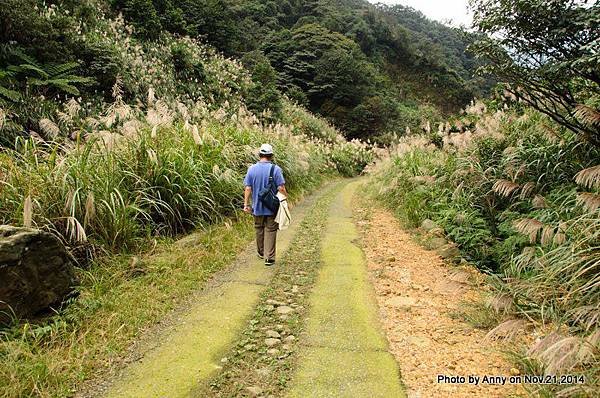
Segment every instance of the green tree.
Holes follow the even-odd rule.
[[[272,120],[279,117],[282,107],[281,94],[278,89],[277,84],[277,73],[271,65],[268,58],[261,51],[254,51],[245,54],[241,60],[245,67],[251,72],[253,84],[246,96],[246,103],[249,109],[259,116],[264,111],[270,111]]]
[[[112,4],[117,10],[121,11],[126,19],[132,22],[132,23],[136,29],[136,34],[141,37],[149,39],[157,39],[162,31],[161,21],[152,0],[112,0]]]
[[[494,74],[507,84],[506,89],[521,100],[550,117],[560,124],[583,136],[596,145],[600,145],[600,31],[600,5],[591,1],[579,0],[471,0],[471,6],[474,11],[475,26],[490,37],[479,41],[472,46],[473,50],[489,63],[481,70]]]

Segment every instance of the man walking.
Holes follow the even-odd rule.
[[[273,180],[279,192],[287,196],[287,192],[285,186],[285,180],[281,168],[272,163],[273,155],[273,147],[269,144],[264,144],[260,147],[259,154],[259,161],[250,167],[244,179],[244,212],[253,214],[254,219],[256,234],[257,251],[260,258],[265,260],[265,265],[270,266],[275,263],[276,245],[276,238],[278,229],[278,225],[275,221],[276,214],[272,211],[265,207],[259,198],[259,192],[269,184],[269,179],[272,171]],[[251,200],[252,207],[249,205]]]

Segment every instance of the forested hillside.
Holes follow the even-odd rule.
[[[0,9],[2,51],[0,57],[2,99],[13,107],[23,94],[29,97],[38,94],[46,96],[71,95],[87,98],[110,97],[110,92],[117,79],[121,78],[124,100],[135,100],[144,89],[130,78],[125,54],[102,37],[104,18],[115,19],[120,14],[132,27],[130,40],[146,43],[162,43],[170,47],[173,69],[162,72],[180,79],[194,79],[198,85],[177,85],[165,91],[179,90],[191,98],[211,96],[200,88],[211,84],[204,70],[206,65],[181,44],[169,42],[165,35],[185,36],[208,43],[226,55],[240,59],[253,75],[255,87],[244,92],[250,110],[258,114],[268,108],[270,120],[275,120],[281,113],[282,95],[326,117],[349,137],[374,138],[419,128],[426,118],[437,120],[445,113],[459,110],[487,87],[484,81],[474,77],[476,61],[464,51],[474,36],[429,20],[417,11],[400,6],[374,6],[365,1],[283,1],[189,0],[177,2],[170,0],[153,0],[27,1],[3,0]],[[39,130],[35,125],[35,107],[30,106],[27,120],[15,120],[14,131]]]

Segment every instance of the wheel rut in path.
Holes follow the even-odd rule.
[[[386,339],[379,325],[378,312],[373,290],[369,281],[364,254],[354,242],[359,238],[352,216],[352,198],[360,182],[355,181],[345,187],[331,206],[328,222],[322,245],[322,256],[323,264],[310,298],[310,310],[303,342],[298,359],[298,367],[290,386],[287,397],[340,397],[367,398],[384,397],[388,398],[405,397],[398,366],[393,356],[389,353]]]
[[[132,363],[124,369],[122,373],[105,391],[104,396],[109,398],[124,397],[164,397],[175,398],[188,396],[195,387],[209,379],[220,367],[221,354],[228,349],[245,325],[259,299],[261,293],[266,287],[273,275],[273,268],[265,267],[256,255],[255,243],[252,243],[236,260],[232,266],[216,275],[194,299],[190,307],[183,310],[180,316],[172,322],[173,326],[153,336],[154,346],[145,350],[140,360]],[[335,184],[330,184],[299,204],[293,210],[294,221],[288,230],[278,234],[278,258],[286,251],[304,215],[314,204],[316,199],[332,189]]]

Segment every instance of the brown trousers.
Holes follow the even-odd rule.
[[[275,260],[276,250],[276,240],[278,228],[278,225],[275,221],[275,215],[271,216],[254,216],[254,221],[256,233],[256,241],[258,254],[263,255],[268,260]]]

